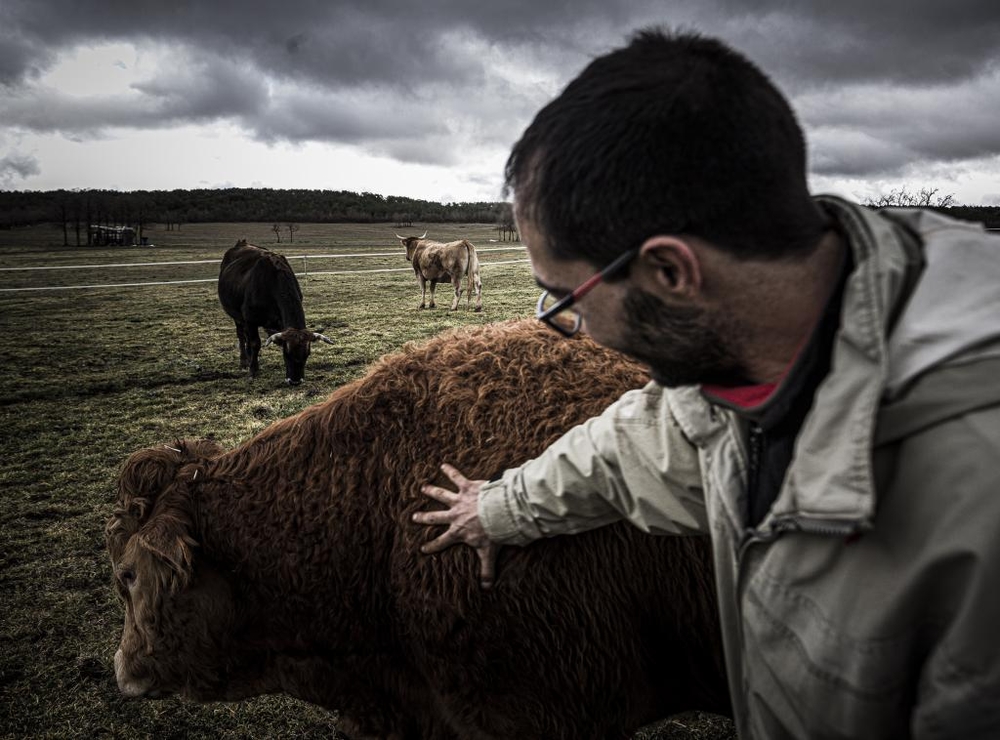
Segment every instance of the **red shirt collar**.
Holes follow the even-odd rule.
[[[700,387],[704,394],[742,409],[749,409],[759,406],[767,401],[776,389],[780,383],[768,383],[764,384],[733,387],[705,384]]]

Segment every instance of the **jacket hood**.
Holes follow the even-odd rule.
[[[928,210],[898,209],[883,214],[916,234],[924,246],[925,267],[889,339],[888,348],[890,360],[883,399],[890,402],[899,399],[918,378],[929,371],[957,362],[965,363],[990,357],[1000,358],[1000,239],[986,238],[981,224],[955,221]]]

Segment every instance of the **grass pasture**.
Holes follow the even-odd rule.
[[[229,447],[328,395],[335,388],[360,375],[374,359],[405,344],[462,324],[490,322],[532,314],[537,292],[520,244],[492,243],[497,231],[488,225],[415,225],[405,233],[429,232],[436,239],[470,238],[481,251],[484,311],[448,311],[450,286],[439,289],[437,309],[418,311],[419,291],[391,225],[303,224],[290,245],[286,228],[278,245],[268,223],[184,225],[177,231],[147,230],[150,247],[64,248],[62,230],[40,227],[0,232],[0,427],[4,463],[0,467],[0,738],[155,738],[337,737],[335,715],[286,697],[266,697],[236,704],[199,705],[178,700],[127,701],[118,694],[111,663],[122,625],[121,608],[110,586],[110,571],[103,543],[103,527],[113,504],[113,482],[121,462],[132,450],[180,437],[210,437]],[[336,345],[315,344],[302,386],[286,388],[280,351],[262,350],[260,375],[252,381],[239,369],[234,326],[218,304],[214,280],[223,251],[240,238],[284,252],[300,273],[307,324],[336,341]],[[695,738],[731,737],[728,724],[697,717],[669,723],[656,737]],[[182,284],[132,285],[183,280]]]

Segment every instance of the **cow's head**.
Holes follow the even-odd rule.
[[[129,697],[154,697],[179,693],[198,699],[220,698],[232,677],[233,654],[228,643],[235,617],[234,597],[227,580],[205,559],[196,557],[195,511],[190,488],[206,461],[222,451],[213,441],[195,441],[142,450],[130,456],[119,475],[117,505],[106,526],[106,542],[113,570],[114,588],[125,604],[125,622],[121,642],[114,658],[115,676],[121,692]]]
[[[332,340],[320,333],[302,329],[288,329],[270,335],[264,344],[265,347],[274,344],[280,346],[282,350],[286,374],[286,382],[290,385],[300,385],[304,376],[305,363],[311,351],[311,342],[320,341],[330,344],[335,344]]]
[[[418,242],[426,237],[427,233],[425,230],[424,234],[418,237],[414,236],[405,237],[395,234],[395,235],[401,242],[405,249],[407,261],[412,261],[414,252]]]

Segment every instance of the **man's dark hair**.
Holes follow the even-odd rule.
[[[514,147],[506,165],[506,192],[516,194],[519,217],[531,221],[544,236],[549,253],[558,259],[583,258],[600,267],[654,234],[684,233],[700,237],[733,254],[750,258],[773,258],[807,252],[818,241],[826,220],[810,197],[806,180],[806,155],[803,134],[786,99],[753,63],[717,40],[695,34],[649,29],[637,32],[627,46],[593,60],[563,92],[540,111]]]

